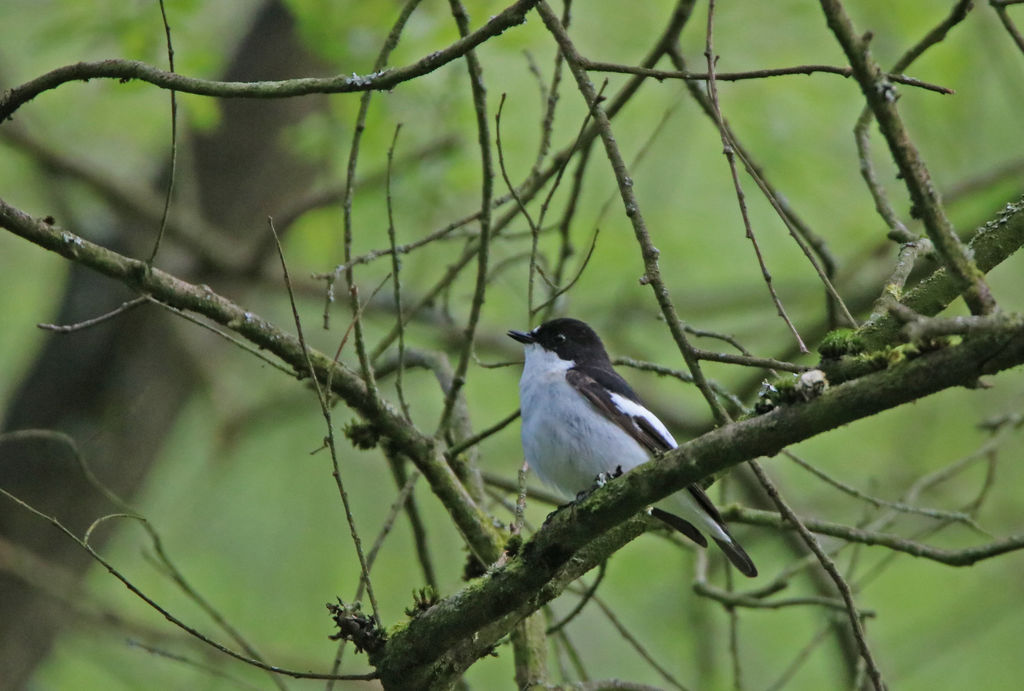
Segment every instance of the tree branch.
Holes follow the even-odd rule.
[[[689,485],[755,457],[774,455],[785,447],[837,427],[952,387],[972,384],[978,377],[1024,363],[1024,321],[1008,317],[1003,327],[835,387],[813,401],[785,407],[711,431],[616,479],[574,506],[572,511],[557,512],[523,547],[518,557],[438,604],[392,634],[386,649],[371,659],[385,680],[412,679],[438,681],[432,674],[455,673],[451,665],[455,664],[446,651],[487,631],[498,622],[516,617],[556,595],[554,580],[570,568],[581,569],[599,562],[632,538],[625,530],[632,522],[623,523],[653,503]]]
[[[538,0],[518,0],[478,29],[441,50],[433,52],[413,64],[370,74],[319,78],[300,78],[280,81],[226,82],[196,78],[162,70],[141,61],[113,59],[62,66],[5,92],[0,97],[0,122],[7,120],[22,105],[40,94],[68,82],[102,78],[117,79],[123,83],[135,79],[178,92],[226,98],[278,99],[311,94],[344,93],[391,89],[402,83],[429,73],[452,61],[462,57],[475,47],[509,28],[523,23],[526,15]]]
[[[829,26],[849,59],[853,72],[877,121],[910,195],[913,204],[911,215],[921,219],[929,236],[964,296],[973,313],[987,313],[995,309],[995,303],[982,272],[965,250],[944,210],[925,163],[911,140],[896,106],[897,92],[870,54],[867,38],[859,36],[839,0],[820,0]]]
[[[191,284],[160,270],[97,245],[58,227],[33,218],[0,199],[0,226],[34,243],[95,270],[172,307],[200,314],[234,331],[255,345],[274,354],[293,368],[299,377],[309,376],[309,369],[304,352],[297,338],[216,293],[208,287]],[[445,506],[470,547],[485,564],[497,559],[503,539],[489,516],[476,504],[449,466],[437,441],[421,433],[386,402],[370,394],[363,380],[343,363],[336,363],[319,351],[309,349],[309,360],[318,379],[331,382],[331,389],[352,409],[369,421],[374,434],[385,437],[421,471]]]
[[[951,387],[972,384],[981,376],[1024,363],[1024,328],[1019,318],[1003,317],[1003,322],[953,344],[834,387],[811,402],[777,408],[772,412],[714,430],[608,484],[567,512],[557,513],[514,557],[393,632],[386,645],[371,658],[383,678],[424,685],[459,674],[522,618],[559,594],[567,584],[644,531],[643,521],[631,520],[646,506],[686,486],[749,459],[774,454],[786,446],[847,423]],[[90,267],[174,307],[197,312],[229,328],[290,364],[301,375],[308,371],[299,340],[213,292],[106,249],[24,213],[0,200],[0,226],[45,248]],[[362,379],[342,364],[335,365],[323,354],[309,350],[310,362],[322,381],[333,367],[333,391],[418,466],[471,546],[486,563],[494,562],[502,537],[451,471],[435,441],[421,434],[391,407],[368,396]],[[994,226],[1023,225],[1019,208]],[[1007,243],[993,243],[988,256],[994,266],[999,251],[1007,251]]]

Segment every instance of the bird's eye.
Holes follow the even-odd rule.
[[[564,343],[566,340],[566,336],[563,334],[558,334],[554,337],[554,341],[558,344]]]

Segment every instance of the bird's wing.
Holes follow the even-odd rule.
[[[678,445],[658,418],[640,403],[633,392],[617,373],[604,370],[590,370],[574,367],[566,371],[566,381],[584,397],[603,416],[617,425],[652,455],[664,452]]]
[[[659,419],[641,403],[636,394],[615,370],[573,367],[566,372],[566,380],[603,415],[626,432],[652,455],[662,453],[676,447],[677,443]],[[697,514],[704,513],[708,519],[720,529],[722,537],[714,537],[730,559],[746,575],[756,575],[756,570],[749,558],[739,545],[733,541],[721,515],[700,485],[689,485],[685,490],[693,502],[692,508]],[[703,546],[706,542],[691,522],[656,508],[654,515]]]

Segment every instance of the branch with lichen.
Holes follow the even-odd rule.
[[[276,99],[312,94],[345,93],[389,90],[404,82],[420,77],[464,56],[476,46],[514,26],[521,24],[538,0],[518,0],[503,11],[493,16],[484,25],[443,49],[433,52],[414,63],[365,75],[355,74],[321,78],[299,78],[280,81],[226,82],[196,78],[162,70],[146,63],[133,60],[111,59],[93,62],[82,62],[63,66],[4,92],[0,99],[0,122],[9,119],[18,108],[40,94],[69,82],[103,78],[116,79],[124,83],[135,79],[178,92],[227,98]]]
[[[491,519],[474,501],[448,464],[438,441],[420,432],[380,397],[371,395],[363,379],[348,367],[313,349],[308,349],[309,365],[298,338],[216,293],[208,287],[191,284],[163,271],[90,242],[68,231],[34,218],[0,200],[0,225],[17,235],[121,282],[133,289],[169,306],[201,315],[236,333],[244,339],[281,359],[301,378],[307,377],[311,366],[320,381],[330,381],[333,392],[369,423],[361,431],[363,443],[373,444],[383,437],[417,466],[446,507],[472,550],[486,563],[496,559],[503,541]]]
[[[871,56],[868,43],[869,37],[859,35],[839,0],[820,0],[829,27],[847,56],[856,79],[876,119],[906,186],[913,205],[911,215],[922,220],[929,237],[973,313],[987,313],[995,309],[995,301],[984,278],[984,274],[963,246],[945,212],[926,165],[908,134],[896,105],[898,94],[888,78]]]
[[[636,515],[646,506],[690,484],[752,458],[774,455],[782,448],[847,423],[951,387],[972,384],[978,377],[1024,363],[1024,327],[1010,319],[954,343],[906,358],[885,369],[849,381],[808,402],[781,406],[769,413],[721,427],[612,482],[577,505],[573,512],[559,512],[515,553],[458,592],[419,613],[412,621],[394,631],[369,657],[384,679],[422,687],[456,677],[520,620],[563,591],[568,584],[645,530]],[[211,291],[89,242],[61,228],[33,218],[0,200],[0,226],[34,243],[91,268],[175,308],[201,314],[278,357],[303,377],[310,368],[297,338]],[[495,564],[504,540],[489,518],[476,504],[450,468],[437,441],[419,432],[386,403],[367,395],[365,384],[355,372],[310,349],[309,362],[323,381],[331,369],[333,391],[366,420],[370,439],[384,438],[420,469],[475,552],[487,563]],[[993,264],[1007,243],[992,243],[989,257]],[[986,236],[1008,225],[1024,225],[1017,216],[995,226]]]
[[[581,563],[595,565],[629,540],[630,519],[647,506],[688,485],[756,457],[774,455],[787,446],[848,423],[952,387],[972,384],[979,377],[1024,363],[1024,329],[1019,324],[999,328],[835,387],[812,401],[786,406],[709,432],[611,482],[574,506],[574,511],[557,513],[508,561],[393,632],[386,647],[370,657],[385,681],[409,677],[434,682],[454,672],[445,651],[486,632],[496,623],[520,613],[524,602],[538,606],[554,595],[552,580],[569,569],[579,567],[584,554],[592,555]],[[409,659],[417,661],[410,670]]]

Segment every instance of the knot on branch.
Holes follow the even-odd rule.
[[[431,607],[439,601],[439,596],[432,586],[428,585],[417,590],[413,590],[413,606],[404,610],[406,616],[412,618],[417,616]]]
[[[353,420],[348,423],[343,430],[345,437],[349,439],[356,448],[367,450],[375,448],[380,442],[381,436],[375,426],[369,423],[363,423]]]
[[[819,354],[825,359],[838,359],[847,355],[852,355],[864,352],[865,344],[860,334],[855,329],[836,329],[826,334],[822,339],[818,347]]]
[[[361,605],[358,601],[347,606],[340,598],[336,598],[339,604],[327,603],[326,606],[339,632],[328,636],[332,640],[345,640],[353,642],[358,652],[374,652],[382,648],[386,640],[386,634],[376,623],[373,618],[361,612]]]
[[[778,407],[810,401],[821,396],[829,387],[829,381],[825,372],[819,369],[814,369],[801,373],[784,374],[763,381],[758,393],[758,398],[755,404],[755,413],[760,414],[768,413]]]

